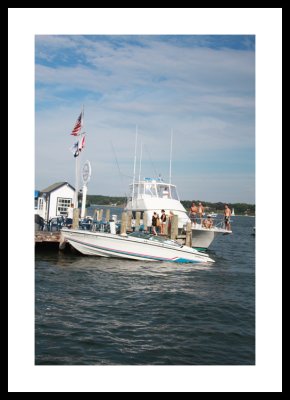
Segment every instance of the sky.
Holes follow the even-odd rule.
[[[156,178],[160,174],[165,181],[169,180],[170,142],[172,132],[172,183],[176,185],[181,200],[199,199],[206,201],[238,202],[255,203],[255,35],[35,35],[35,189],[40,190],[55,182],[67,181],[75,185],[75,160],[70,149],[75,140],[70,134],[84,105],[84,130],[86,134],[86,146],[80,157],[80,170],[87,159],[91,162],[92,174],[87,193],[115,196],[128,195],[128,187],[133,179],[136,131],[137,131],[136,176]]]

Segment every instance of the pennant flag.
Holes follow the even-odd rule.
[[[81,112],[78,118],[72,131],[71,135],[76,136],[78,136],[81,130],[82,126],[82,112]]]
[[[74,144],[70,149],[74,155],[74,157],[77,157],[79,154],[79,141],[75,142]]]
[[[85,142],[85,136],[84,134],[79,142],[79,146],[78,150],[80,151],[84,148]]]

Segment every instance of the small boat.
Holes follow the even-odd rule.
[[[144,232],[134,232],[125,236],[112,233],[97,232],[80,230],[63,228],[61,231],[62,239],[84,255],[88,255],[146,261],[161,261],[183,263],[210,263],[215,262],[208,255],[190,247],[182,245],[176,241],[159,236],[155,236]]]
[[[218,216],[218,214],[216,213],[212,213],[214,212],[207,214],[207,216],[213,218],[217,218]]]
[[[231,216],[235,216],[235,212],[233,207],[232,209]]]

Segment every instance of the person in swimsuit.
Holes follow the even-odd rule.
[[[189,215],[189,217],[192,223],[194,223],[194,225],[196,225],[197,211],[198,211],[197,207],[193,201],[192,204],[190,208]]]
[[[204,227],[208,229],[212,228],[213,226],[213,222],[211,216],[207,216],[207,219],[204,219],[203,222],[203,227]]]
[[[231,212],[231,211],[227,204],[226,203],[224,213],[225,229],[227,230],[231,230],[230,220]]]
[[[203,220],[204,208],[201,202],[199,202],[197,210],[198,210],[197,212],[200,219],[200,223],[202,224]]]

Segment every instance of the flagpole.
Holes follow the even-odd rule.
[[[74,204],[74,208],[77,209],[78,209],[78,200],[79,184],[80,166],[80,162],[79,160],[81,152],[79,149],[80,142],[82,139],[82,131],[79,136],[77,152],[78,154],[75,158],[75,187]],[[84,113],[84,104],[83,106],[81,116],[81,130],[83,129]]]
[[[78,195],[79,185],[78,176],[79,164],[78,160],[79,156],[75,157],[75,189],[74,204],[74,208],[78,208]]]
[[[84,128],[84,105],[83,103],[82,110],[81,129],[79,143],[78,156],[76,158],[76,204],[75,208],[78,208],[78,197],[79,187],[80,167],[80,163],[81,155],[82,151],[79,150],[80,148],[80,144],[82,141],[83,134]]]
[[[133,209],[133,204],[135,193],[135,182],[136,166],[136,161],[137,145],[138,130],[138,126],[136,124],[135,141],[135,145],[134,160],[133,175],[133,179],[132,196],[132,207]]]
[[[173,129],[171,129],[171,135],[170,150],[170,156],[169,171],[169,183],[171,186],[171,172],[172,156],[172,149],[173,133]]]

